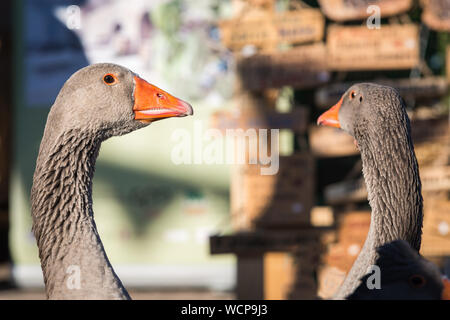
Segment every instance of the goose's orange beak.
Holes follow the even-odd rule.
[[[134,78],[135,83],[134,96],[134,105],[133,110],[135,114],[135,119],[146,123],[171,117],[181,117],[193,114],[193,110],[190,104],[179,99],[140,78],[136,76]]]
[[[340,107],[341,107],[343,101],[342,97],[337,104],[336,104],[318,118],[317,123],[319,125],[324,125],[338,128],[342,127],[340,125],[338,116]]]
[[[450,300],[450,279],[449,279],[445,277],[442,279],[443,285],[443,289],[441,297],[441,300]]]

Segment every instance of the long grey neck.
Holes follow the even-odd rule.
[[[43,272],[47,295],[49,299],[129,299],[130,297],[115,273],[107,257],[94,221],[92,206],[92,181],[95,163],[102,140],[93,133],[74,130],[66,131],[59,134],[46,128],[36,165],[31,196],[32,207],[33,229],[37,242]]]
[[[357,140],[360,147],[363,166],[363,173],[367,188],[369,203],[372,209],[370,226],[367,238],[360,253],[335,297],[339,299],[343,299],[353,292],[360,283],[360,278],[368,272],[368,268],[375,263],[377,257],[376,248],[388,242],[399,239],[405,240],[416,250],[420,250],[423,217],[421,189],[421,185],[416,157],[410,135],[409,121],[405,118],[398,126],[380,126],[380,130],[371,131],[369,140],[367,136],[357,135]]]

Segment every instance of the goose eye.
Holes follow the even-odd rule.
[[[163,98],[164,96],[164,95],[160,93],[156,93],[156,96],[159,98]]]
[[[116,81],[116,77],[114,75],[110,74],[106,74],[103,78],[103,80],[107,85],[111,85],[115,83]]]
[[[421,275],[413,275],[408,279],[409,283],[412,287],[417,288],[423,287],[426,283],[426,279]]]
[[[355,91],[351,91],[350,94],[350,99],[352,99],[356,97],[356,92]]]

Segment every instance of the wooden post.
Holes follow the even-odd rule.
[[[264,275],[263,253],[257,253],[253,254],[247,253],[246,254],[237,254],[237,279],[236,298],[239,300],[260,300],[264,299],[264,283],[263,279]]]
[[[447,81],[450,85],[450,45],[447,45],[446,50],[446,75]]]

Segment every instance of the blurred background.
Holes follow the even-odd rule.
[[[352,265],[366,237],[370,221],[370,210],[361,171],[360,157],[351,137],[338,129],[315,126],[317,116],[337,102],[346,89],[356,82],[376,82],[396,87],[407,103],[423,187],[425,214],[421,254],[440,266],[443,273],[450,276],[450,115],[450,0],[200,0],[194,1],[182,0],[2,0],[0,6],[0,299],[45,299],[36,242],[32,234],[29,197],[35,163],[48,112],[64,82],[78,69],[96,62],[113,62],[129,68],[148,81],[192,104],[195,111],[194,117],[167,120],[119,138],[113,138],[102,144],[94,180],[94,211],[98,229],[112,265],[135,299],[310,299],[331,297]],[[172,155],[177,144],[172,134],[177,128],[189,133],[189,145],[205,150],[214,142],[226,140],[226,129],[280,129],[280,168],[276,175],[261,175],[261,165],[231,165],[224,161],[175,164]],[[214,137],[205,136],[206,129],[216,129]]]

